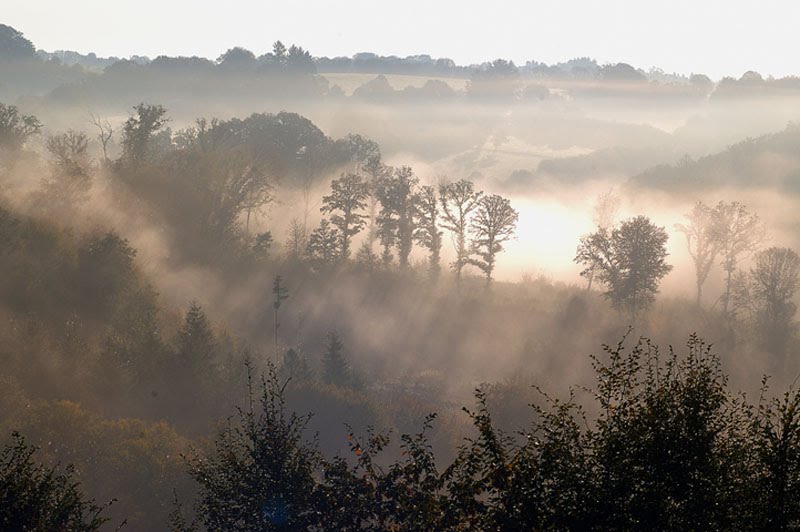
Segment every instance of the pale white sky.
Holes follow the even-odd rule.
[[[668,72],[703,72],[716,79],[724,75],[740,76],[746,70],[756,70],[766,75],[800,74],[800,55],[797,51],[800,5],[799,0],[498,0],[484,1],[462,0],[306,0],[256,1],[234,0],[1,0],[0,21],[22,31],[39,48],[50,51],[64,49],[126,57],[132,55],[196,55],[215,58],[231,46],[242,46],[259,54],[268,51],[275,40],[302,45],[316,55],[338,56],[364,51],[403,56],[422,53],[453,59],[461,65],[504,57],[521,64],[530,59],[552,63],[580,56],[593,56],[601,63],[623,61],[645,69],[655,65]]]

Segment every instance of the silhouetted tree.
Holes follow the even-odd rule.
[[[21,114],[16,106],[11,105],[7,105],[0,103],[0,150],[8,152],[13,152],[22,148],[29,138],[39,133],[42,127],[38,119],[34,116]]]
[[[327,383],[339,386],[350,386],[352,383],[352,372],[350,366],[344,353],[344,345],[337,332],[334,330],[328,333],[326,349],[322,359],[322,380]]]
[[[141,103],[132,107],[137,114],[127,119],[123,126],[122,149],[123,147],[122,161],[127,165],[134,166],[149,159],[151,155],[151,146],[154,135],[167,123],[166,110],[160,105],[150,105]]]
[[[399,266],[403,269],[408,268],[408,259],[413,245],[414,223],[414,210],[415,194],[418,180],[409,166],[404,166],[396,169],[393,173],[382,178],[378,183],[376,194],[381,205],[381,211],[378,217],[379,231],[379,237],[384,247],[384,260],[390,256],[387,251],[389,246],[393,243],[397,246]]]
[[[621,200],[619,196],[614,193],[612,189],[601,195],[597,198],[594,207],[593,220],[597,229],[603,229],[610,231],[616,222],[616,217],[619,210]],[[594,280],[594,271],[593,269],[586,274],[588,280],[587,287],[587,291],[590,291]]]
[[[304,431],[310,417],[287,413],[283,393],[285,384],[280,383],[274,365],[268,363],[267,374],[262,380],[259,395],[255,398],[251,383],[249,408],[239,411],[238,420],[221,431],[211,452],[203,456],[196,454],[188,460],[189,473],[199,485],[196,520],[207,530],[264,530],[285,531],[308,530],[319,527],[320,523],[314,503],[316,490],[314,475],[319,466],[320,458],[315,446],[305,443]],[[181,528],[182,523],[176,523],[175,528]],[[248,382],[252,383],[252,376],[248,375]]]
[[[757,215],[749,212],[746,206],[738,202],[727,203],[722,201],[713,209],[718,228],[716,232],[721,260],[721,265],[725,275],[725,291],[722,297],[723,307],[723,312],[729,315],[732,286],[734,275],[738,267],[739,262],[749,256],[758,249],[765,235],[765,229]]]
[[[309,257],[318,267],[332,264],[338,260],[341,247],[342,238],[337,228],[331,227],[330,222],[326,219],[322,219],[318,228],[314,229],[309,236],[307,246],[307,253]]]
[[[771,247],[755,254],[755,266],[746,273],[738,273],[734,280],[733,293],[733,308],[746,310],[755,324],[760,340],[767,350],[776,355],[784,354],[787,343],[797,329],[794,319],[797,308],[793,300],[800,286],[800,258],[793,250],[786,248]]]
[[[687,248],[695,267],[696,279],[696,302],[699,308],[701,304],[702,287],[708,276],[719,251],[720,243],[720,229],[717,211],[701,202],[697,202],[690,213],[685,215],[688,224],[676,224],[676,228],[686,236]]]
[[[285,376],[296,381],[302,382],[311,380],[314,375],[310,367],[307,359],[304,355],[293,348],[289,348],[285,353],[283,359],[282,371]]]
[[[442,209],[443,227],[451,232],[456,253],[456,260],[451,264],[456,274],[456,281],[460,282],[462,270],[469,258],[470,250],[468,244],[468,233],[471,214],[477,207],[484,192],[474,190],[474,184],[466,179],[454,183],[442,184],[439,188],[439,198]]]
[[[202,308],[197,302],[193,301],[186,312],[183,325],[178,332],[176,345],[178,361],[178,371],[184,378],[188,378],[187,384],[195,388],[198,383],[210,381],[212,377],[213,369],[216,359],[218,347],[216,338],[206,315]]]
[[[477,254],[479,258],[470,258],[468,262],[476,266],[485,274],[487,287],[491,281],[496,262],[496,255],[503,250],[503,244],[513,238],[518,218],[518,212],[512,208],[509,200],[497,195],[483,196],[478,203],[475,215],[471,222],[470,229],[472,236],[471,248],[473,253]]]
[[[366,200],[369,194],[368,186],[358,174],[344,174],[338,179],[333,180],[331,184],[332,194],[322,197],[323,205],[320,209],[321,212],[331,214],[330,219],[331,223],[338,228],[342,240],[340,250],[338,254],[340,259],[345,260],[349,259],[351,238],[362,230],[366,226],[365,215],[359,212],[366,207]]]
[[[438,277],[440,270],[440,256],[443,232],[438,228],[439,210],[439,204],[435,188],[431,186],[422,186],[415,202],[415,224],[414,239],[429,252],[429,269],[432,277]]]
[[[274,325],[275,345],[276,355],[278,350],[278,340],[279,318],[279,310],[283,302],[284,301],[289,298],[288,289],[283,284],[283,278],[278,274],[274,279],[272,291],[274,299],[273,302],[273,307],[275,316]]]
[[[660,280],[673,268],[665,262],[667,254],[666,247],[668,236],[665,230],[656,226],[646,216],[638,216],[622,223],[610,232],[603,229],[582,238],[574,261],[585,266],[580,275],[587,276],[593,269],[597,279],[607,287],[605,294],[615,307],[626,309],[634,321],[639,312],[648,308],[655,298]]]
[[[42,195],[41,199],[44,208],[56,213],[63,215],[78,205],[88,200],[88,196],[92,183],[91,173],[92,169],[88,153],[88,137],[83,133],[70,130],[68,132],[47,138],[46,147],[51,159],[52,172],[50,178],[42,180]]]

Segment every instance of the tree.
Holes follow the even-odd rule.
[[[31,41],[24,37],[22,33],[12,27],[0,23],[0,62],[9,61],[31,61],[36,60],[36,51],[34,46]]]
[[[439,206],[435,188],[431,186],[422,186],[415,202],[415,224],[414,239],[429,251],[429,269],[432,277],[438,277],[440,270],[440,256],[443,232],[438,228]]]
[[[178,372],[188,378],[189,386],[195,386],[198,382],[211,379],[211,373],[214,366],[218,348],[216,338],[206,315],[202,308],[196,301],[192,301],[185,315],[183,324],[177,335]]]
[[[744,204],[737,202],[727,203],[721,200],[714,210],[714,215],[717,221],[718,227],[716,234],[722,268],[725,274],[725,291],[722,297],[724,314],[729,314],[733,281],[739,262],[752,254],[759,246],[765,235],[765,229],[757,215],[749,212]]]
[[[286,378],[301,382],[313,379],[313,373],[310,367],[307,358],[292,347],[285,352],[283,359],[282,371]]]
[[[151,156],[151,146],[154,135],[167,123],[166,110],[160,105],[152,105],[141,103],[133,107],[137,115],[129,117],[124,123],[122,145],[123,149],[122,160],[127,165],[134,166],[148,160]]]
[[[86,499],[75,479],[75,468],[68,465],[63,473],[35,463],[32,458],[38,448],[28,445],[20,434],[15,432],[12,436],[12,442],[4,447],[0,454],[0,529],[11,531],[55,531],[66,530],[80,532],[99,531],[108,518],[101,516],[106,507],[97,505],[93,499]]]
[[[276,356],[278,349],[279,310],[282,304],[282,302],[289,298],[288,289],[283,284],[283,278],[278,274],[274,279],[272,291],[274,297],[273,306],[275,315],[274,326]]]
[[[769,352],[781,356],[785,351],[787,343],[797,329],[794,319],[797,308],[792,300],[800,287],[800,258],[792,249],[772,247],[761,251],[755,255],[755,265],[746,273],[738,273],[734,280],[733,295],[733,309],[743,309],[748,311],[755,325],[762,344]]]
[[[341,235],[336,227],[331,227],[330,222],[326,219],[322,219],[318,228],[314,229],[309,236],[307,246],[307,253],[309,257],[318,267],[333,264],[338,260],[338,254],[341,247]]]
[[[108,153],[108,145],[112,137],[114,132],[113,128],[108,120],[102,119],[90,112],[91,123],[97,128],[98,132],[97,138],[101,143],[103,154],[103,165],[108,164],[109,160]]]
[[[88,153],[88,138],[84,133],[70,130],[65,133],[47,138],[46,147],[50,155],[52,170],[51,178],[42,181],[44,207],[62,213],[87,200],[92,183],[91,176],[91,165]]]
[[[665,262],[667,254],[666,247],[668,236],[664,228],[657,227],[646,216],[637,216],[624,222],[610,232],[604,229],[582,237],[574,261],[586,267],[580,274],[585,277],[593,271],[598,280],[608,288],[605,294],[616,308],[626,309],[634,320],[639,312],[649,307],[655,299],[659,282],[673,268]]]
[[[343,174],[340,178],[332,181],[331,186],[332,194],[323,197],[323,206],[319,209],[323,213],[331,214],[330,219],[331,223],[338,228],[341,239],[341,247],[339,253],[339,258],[345,260],[349,259],[351,238],[360,232],[366,226],[365,215],[359,212],[366,207],[366,200],[369,194],[368,186],[358,174]]]
[[[377,193],[379,184],[386,176],[390,169],[381,162],[380,152],[370,157],[361,165],[363,170],[369,178],[368,183],[370,195],[369,198],[369,217],[368,240],[371,249],[375,241],[379,238],[377,221],[378,217],[378,197]]]
[[[719,236],[719,224],[717,211],[698,201],[690,213],[685,215],[688,224],[676,224],[676,229],[685,235],[688,251],[695,267],[696,279],[696,303],[698,307],[701,305],[702,287],[708,276],[718,253],[721,242]]]
[[[42,127],[38,119],[34,116],[21,114],[16,106],[11,105],[7,105],[0,103],[0,151],[14,152],[22,148],[29,138],[39,133]]]
[[[344,345],[336,331],[333,330],[328,333],[326,350],[322,359],[322,378],[324,382],[344,387],[352,384],[352,373],[348,362],[344,352]]]
[[[381,205],[381,211],[378,217],[379,231],[379,236],[384,247],[384,260],[389,257],[388,248],[393,244],[397,246],[399,266],[403,269],[407,269],[409,263],[408,259],[413,245],[414,223],[414,211],[415,191],[419,180],[408,165],[396,169],[393,174],[383,177],[378,183],[376,194]]]
[[[614,190],[610,190],[599,196],[596,201],[594,207],[593,219],[595,226],[599,229],[611,230],[616,222],[616,218],[621,202],[621,198],[612,191]],[[592,270],[585,276],[588,278],[587,291],[590,291],[594,280],[594,271]]]
[[[290,531],[315,529],[320,525],[314,506],[316,487],[314,475],[320,464],[319,454],[315,446],[305,442],[304,432],[310,417],[287,413],[283,394],[286,383],[279,382],[278,373],[273,364],[268,363],[267,375],[262,378],[258,406],[254,405],[252,375],[248,373],[250,407],[239,410],[238,421],[231,423],[219,433],[212,451],[203,456],[196,454],[188,460],[189,475],[199,484],[199,498],[197,502],[197,518],[206,530],[251,530]],[[175,528],[191,530],[176,518]]]
[[[439,188],[439,198],[442,209],[443,227],[451,232],[456,253],[456,260],[451,264],[456,273],[456,281],[460,282],[462,270],[469,258],[469,251],[467,239],[471,213],[476,209],[484,192],[474,190],[474,184],[466,179],[454,183],[442,184]]]
[[[482,270],[486,277],[487,287],[491,281],[496,262],[496,255],[503,250],[503,244],[513,238],[518,218],[518,212],[512,208],[509,200],[498,195],[484,196],[479,200],[475,214],[470,226],[472,237],[472,252],[478,255],[478,258],[470,258],[468,262]]]

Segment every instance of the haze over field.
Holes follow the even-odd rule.
[[[546,6],[509,2],[488,6],[307,2],[274,6],[235,1],[208,13],[184,2],[104,4],[92,1],[73,5],[10,1],[0,28],[0,464],[0,528],[31,530],[142,530],[782,530],[800,526],[800,396],[794,391],[800,368],[797,311],[800,259],[800,62],[784,48],[800,9],[789,2],[746,3],[562,2]]]

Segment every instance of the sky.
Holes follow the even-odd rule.
[[[723,76],[740,77],[747,69],[778,77],[800,73],[800,55],[796,50],[800,3],[796,0],[545,0],[491,0],[407,0],[388,2],[377,0],[310,0],[256,1],[230,0],[210,2],[203,0],[1,0],[0,21],[21,31],[40,49],[51,51],[63,49],[108,56],[197,55],[214,59],[232,46],[242,46],[258,54],[269,51],[274,40],[298,44],[317,56],[349,56],[363,51],[402,56],[418,54],[452,58],[459,64],[479,63],[501,57],[523,64],[529,60],[552,63],[583,56],[595,57],[600,63],[625,62],[646,70],[655,65],[667,72],[704,73],[718,80]]]

